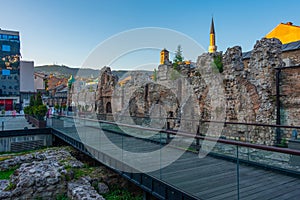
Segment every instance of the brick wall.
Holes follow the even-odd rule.
[[[281,72],[280,84],[280,88],[281,98],[280,96],[281,104],[281,120],[282,124],[291,125],[300,125],[300,67],[295,67],[297,68],[293,68],[283,69]]]

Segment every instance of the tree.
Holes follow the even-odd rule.
[[[45,105],[37,105],[39,106],[35,106],[33,110],[33,113],[35,117],[39,120],[43,120],[47,112],[47,106]]]
[[[35,100],[34,96],[31,96],[30,99],[30,103],[29,104],[30,106],[34,106],[35,102]]]
[[[157,80],[157,71],[158,70],[154,69],[153,78],[156,83]]]
[[[180,64],[183,62],[184,58],[182,55],[182,52],[181,45],[178,45],[177,50],[175,56],[173,60],[173,68],[176,70],[178,70],[179,63]]]
[[[55,104],[54,108],[55,108],[57,112],[60,108],[60,105],[59,104]]]
[[[65,111],[67,107],[66,103],[65,105],[64,103],[62,106],[63,111]]]
[[[36,106],[43,105],[42,97],[40,92],[38,92],[36,98],[34,105]]]

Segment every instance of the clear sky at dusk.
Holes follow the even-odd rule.
[[[194,39],[207,50],[209,43],[209,32],[212,14],[214,18],[218,50],[224,51],[229,47],[240,45],[245,52],[251,50],[256,41],[265,35],[281,22],[291,21],[296,25],[300,25],[300,14],[299,10],[300,4],[299,0],[287,0],[283,1],[277,0],[253,0],[249,1],[233,0],[206,1],[198,0],[183,1],[139,0],[109,0],[105,1],[97,0],[8,0],[1,0],[0,28],[20,31],[21,39],[21,52],[24,60],[33,60],[36,65],[51,64],[55,63],[71,66],[81,66],[89,54],[97,45],[113,35],[133,28],[152,27],[168,28],[185,34]]]

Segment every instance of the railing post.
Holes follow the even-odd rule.
[[[170,134],[168,131],[171,130],[170,123],[170,117],[168,117],[166,118],[165,129],[167,135],[166,142],[167,145],[169,143],[171,139]]]
[[[4,120],[2,120],[2,131],[4,131]]]
[[[198,126],[197,126],[196,140],[196,146],[199,147],[200,145],[200,140],[197,136],[200,136],[200,122]]]
[[[237,199],[239,200],[240,198],[240,187],[239,186],[240,182],[239,178],[240,180],[239,173],[239,147],[237,144],[236,149],[237,150],[236,154],[237,164],[236,162],[237,166],[236,168],[237,170]]]
[[[280,112],[280,75],[281,69],[279,68],[277,68],[276,73],[276,125],[281,125],[281,122],[280,117],[281,119]],[[281,140],[281,133],[280,128],[276,128],[276,140],[277,144],[280,144]]]

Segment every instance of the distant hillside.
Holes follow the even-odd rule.
[[[70,77],[71,75],[76,76],[78,76],[86,78],[90,78],[91,76],[95,77],[99,74],[100,70],[89,69],[73,68],[68,67],[63,65],[45,65],[43,66],[36,66],[34,69],[35,72],[40,72],[48,75],[51,74],[52,74],[59,77]]]
[[[77,76],[85,78],[96,78],[99,76],[100,70],[85,68],[71,68],[67,66],[61,65],[45,65],[41,66],[35,66],[34,71],[37,72],[43,73],[48,75],[52,74],[55,76],[60,77],[64,77],[69,78],[72,74],[74,77]],[[120,78],[124,78],[127,76],[126,73],[130,72],[126,70],[113,70],[113,73],[119,77]],[[152,75],[153,72],[151,71],[142,71],[142,72]]]

